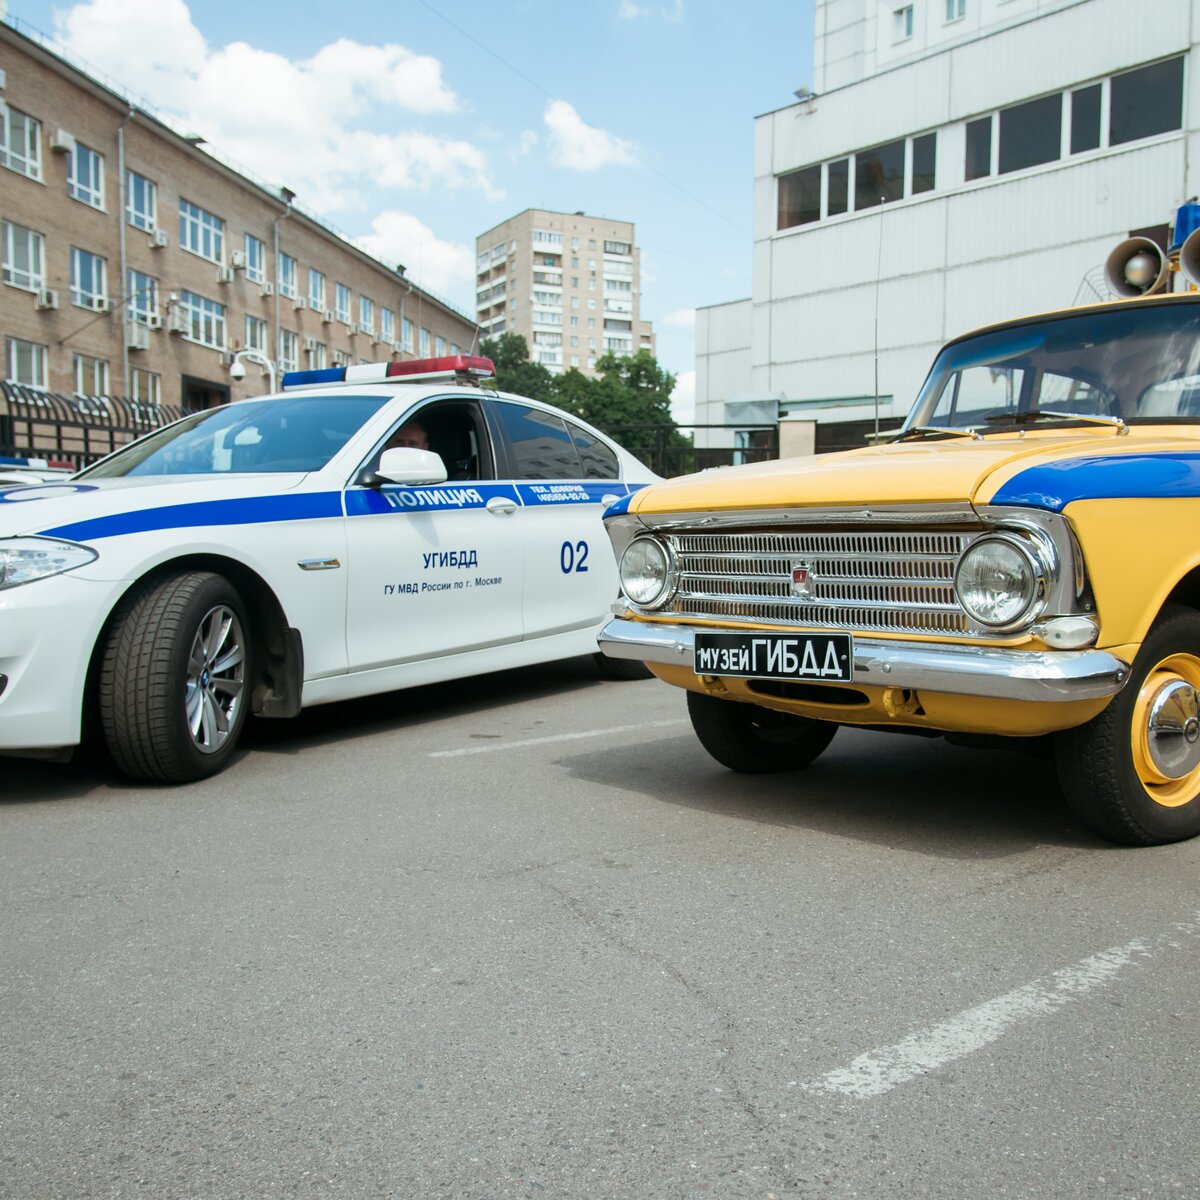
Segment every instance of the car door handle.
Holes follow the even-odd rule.
[[[497,496],[488,500],[486,504],[486,508],[488,512],[498,516],[505,515],[510,515],[517,510],[517,505],[515,501],[507,497]]]

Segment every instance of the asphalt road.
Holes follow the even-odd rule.
[[[0,1197],[582,1197],[595,1198],[1200,1197],[1197,1076],[1200,1065],[1200,842],[1148,851],[1107,846],[1066,813],[1043,761],[897,736],[841,731],[825,755],[803,774],[751,779],[718,768],[692,738],[681,694],[656,682],[600,683],[584,660],[308,712],[295,722],[263,724],[226,775],[176,790],[130,786],[102,765],[0,764]]]

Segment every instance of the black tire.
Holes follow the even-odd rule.
[[[1059,779],[1069,807],[1082,822],[1108,839],[1125,845],[1149,846],[1184,840],[1200,834],[1200,669],[1200,612],[1179,606],[1167,606],[1152,628],[1134,661],[1127,684],[1105,710],[1083,726],[1057,734],[1055,750]]]
[[[790,771],[806,767],[825,750],[837,732],[837,724],[786,714],[750,703],[725,700],[688,690],[687,703],[692,725],[701,743],[713,758],[733,771],[750,774],[766,774]]]
[[[593,657],[598,672],[602,678],[615,681],[628,681],[652,678],[653,674],[644,663],[636,660],[612,658],[602,653],[596,653]]]
[[[118,608],[102,660],[98,691],[100,720],[108,750],[119,769],[134,778],[171,783],[191,782],[220,772],[233,754],[245,723],[250,699],[252,651],[248,636],[249,625],[240,595],[224,577],[210,572],[192,571],[153,581],[131,593]]]

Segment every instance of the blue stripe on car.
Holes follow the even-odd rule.
[[[342,513],[341,492],[321,492],[216,500],[138,510],[83,520],[43,531],[45,535],[80,541],[87,541],[130,534],[181,528],[243,525],[340,517]]]
[[[1124,454],[1066,459],[1033,467],[1019,473],[1002,486],[992,499],[991,504],[1040,508],[1058,512],[1074,501],[1085,499],[1128,498],[1177,498],[1200,497],[1200,453],[1174,453],[1170,454]]]

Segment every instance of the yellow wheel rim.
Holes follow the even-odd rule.
[[[1200,794],[1200,659],[1180,652],[1161,660],[1144,678],[1135,701],[1131,727],[1131,744],[1134,769],[1147,794],[1156,804],[1172,808],[1184,805]]]

